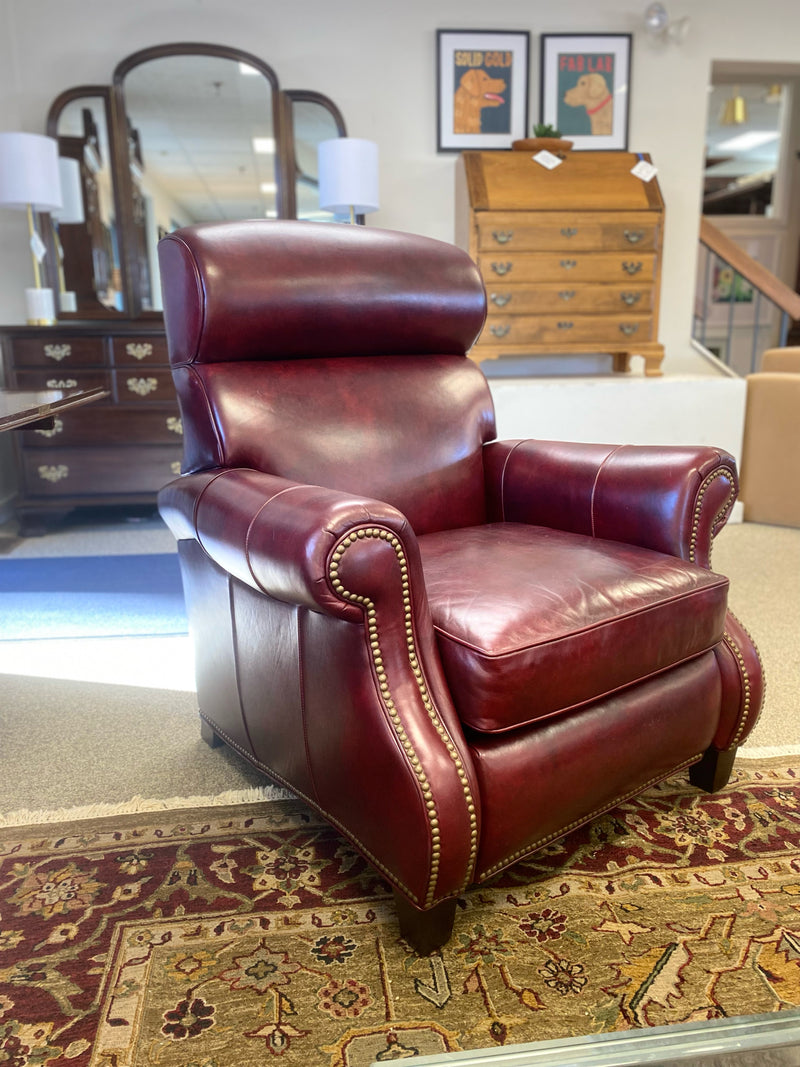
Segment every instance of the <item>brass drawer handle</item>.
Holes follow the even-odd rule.
[[[571,290],[564,290],[559,292],[559,297],[564,301],[568,301],[572,300],[575,296],[575,291]]]
[[[496,242],[502,245],[510,242],[513,237],[513,231],[493,231],[492,236]]]
[[[568,270],[575,268],[577,266],[577,262],[574,260],[561,260],[560,265],[563,269]]]
[[[558,323],[558,330],[566,330],[574,328],[574,322],[562,321]]]
[[[568,239],[573,237],[579,233],[577,229],[569,227],[561,228],[561,235]]]
[[[630,244],[638,244],[645,236],[644,231],[633,231],[625,230],[624,233],[625,238]]]
[[[619,328],[622,333],[627,336],[631,336],[637,332],[639,328],[639,324],[620,324]]]
[[[128,390],[141,397],[146,396],[157,389],[158,385],[157,379],[150,377],[148,378],[128,378],[126,384]]]
[[[182,421],[180,417],[170,416],[166,420],[166,426],[168,430],[177,434],[178,435],[183,435]]]
[[[507,323],[503,325],[490,325],[490,331],[496,338],[501,338],[507,335],[510,331],[510,327]]]
[[[625,261],[622,265],[623,271],[630,275],[634,275],[638,273],[642,270],[643,266],[642,262],[633,263]]]
[[[642,294],[634,292],[624,292],[620,294],[621,301],[629,306],[633,306],[641,300]]]
[[[57,416],[53,416],[53,428],[45,429],[40,428],[33,431],[46,438],[51,438],[63,432],[64,426],[63,420]]]
[[[153,354],[153,347],[152,343],[131,342],[126,345],[125,350],[128,355],[138,360],[142,360],[149,357]]]
[[[63,379],[57,379],[53,378],[46,381],[47,388],[52,389],[65,389],[77,387],[77,380],[71,378]]]
[[[491,262],[491,269],[498,275],[502,276],[508,273],[512,270],[513,265],[511,262],[499,263]]]
[[[492,293],[490,296],[490,301],[498,307],[503,307],[509,303],[512,299],[512,294],[502,294]]]
[[[39,465],[37,472],[40,479],[55,483],[69,476],[69,466],[62,464],[58,465]]]
[[[71,345],[67,344],[45,344],[43,347],[44,356],[57,362],[69,357],[72,353]]]

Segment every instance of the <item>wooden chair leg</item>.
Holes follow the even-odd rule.
[[[441,948],[449,941],[453,928],[456,905],[456,898],[444,901],[427,911],[419,911],[398,891],[394,889],[394,899],[402,936],[419,956],[427,956]]]
[[[223,744],[223,742],[214,731],[212,727],[201,717],[200,722],[200,730],[201,738],[212,748],[217,747]]]
[[[697,787],[709,793],[717,792],[726,785],[730,777],[733,767],[737,749],[735,747],[728,750],[720,751],[712,747],[706,750],[702,759],[689,768],[689,774],[690,782]]]

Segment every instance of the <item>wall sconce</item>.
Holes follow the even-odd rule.
[[[49,211],[62,207],[57,141],[52,138],[24,132],[2,132],[0,136],[0,206],[27,211],[31,253],[33,261],[35,287],[25,289],[28,324],[51,325],[55,320],[55,308],[53,290],[41,286],[41,265],[46,249],[36,227],[34,211]]]
[[[670,41],[674,43],[682,43],[686,37],[690,21],[687,15],[672,22],[664,5],[657,0],[647,7],[644,16],[645,30],[652,39],[658,41]]]
[[[378,153],[377,145],[373,142],[355,138],[340,137],[320,142],[318,149],[319,197],[321,209],[338,214],[349,214],[351,224],[355,222],[355,216],[373,212],[379,210]]]
[[[719,121],[721,125],[727,126],[744,124],[748,118],[748,112],[746,102],[744,98],[740,93],[738,86],[734,86],[731,97],[727,100],[723,106]]]

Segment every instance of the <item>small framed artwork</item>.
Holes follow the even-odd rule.
[[[513,140],[528,136],[529,32],[437,30],[438,151],[460,151],[468,149],[509,149]]]
[[[625,150],[628,146],[628,134],[631,66],[631,34],[561,34],[541,36],[541,76],[540,109],[541,121],[557,128],[563,137],[572,140],[577,150]]]

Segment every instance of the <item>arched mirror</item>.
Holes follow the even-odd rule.
[[[59,139],[61,156],[76,161],[80,169],[83,212],[53,219],[51,238],[60,275],[50,283],[61,291],[60,318],[128,317],[158,318],[162,312],[156,248],[160,238],[175,228],[194,223],[264,217],[329,220],[333,216],[318,209],[317,146],[320,141],[347,134],[343,118],[333,102],[313,90],[281,91],[275,71],[258,57],[240,50],[211,44],[179,43],[147,48],[123,59],[113,73],[112,87],[78,88],[62,94],[52,105],[47,130]]]
[[[85,317],[127,312],[122,275],[120,226],[113,154],[112,120],[109,89],[102,87],[78,87],[61,95],[53,103],[47,121],[47,133],[58,140],[64,207],[51,215],[51,233],[55,254],[48,259],[57,276],[49,282],[57,294],[58,307],[62,315],[78,314]]]

